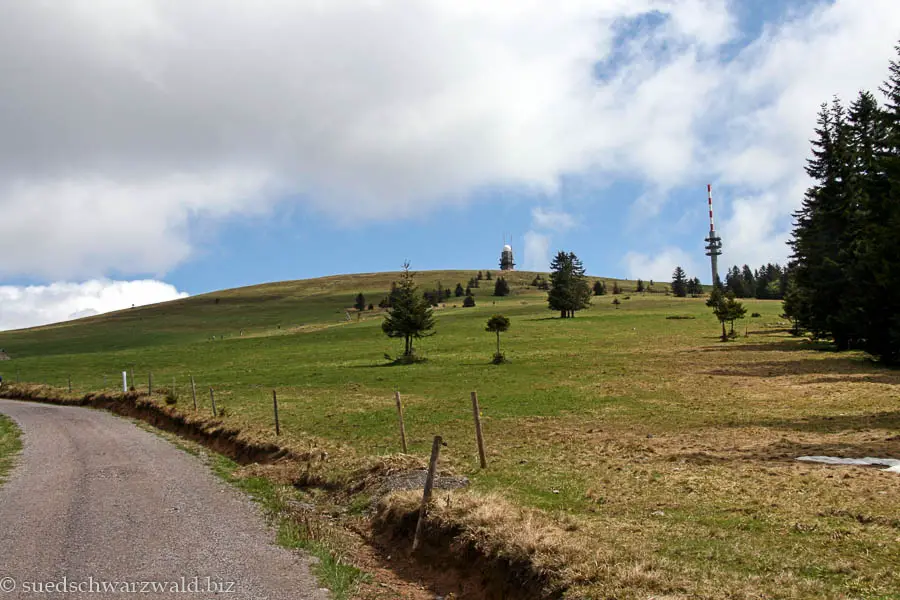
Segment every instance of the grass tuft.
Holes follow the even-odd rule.
[[[20,452],[22,447],[20,434],[20,430],[13,421],[4,415],[0,415],[0,484],[4,481],[10,470],[14,464],[15,457]]]

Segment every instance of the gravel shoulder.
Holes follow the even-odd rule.
[[[200,461],[158,437],[106,412],[76,407],[54,406],[0,400],[0,411],[13,419],[22,430],[23,452],[0,491],[0,598],[31,598],[37,582],[63,583],[70,588],[65,598],[125,598],[137,586],[152,598],[211,597],[214,591],[227,592],[223,597],[246,599],[319,599],[328,597],[310,572],[307,556],[274,545],[274,535],[252,501],[214,476]],[[88,589],[94,583],[106,586],[107,592]],[[11,584],[2,578],[13,578],[16,590],[1,589]]]

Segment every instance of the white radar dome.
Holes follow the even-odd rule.
[[[503,250],[506,251],[510,251],[512,250],[511,246],[507,244],[508,245],[504,245]]]

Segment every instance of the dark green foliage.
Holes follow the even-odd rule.
[[[730,335],[735,336],[734,327],[734,322],[739,319],[743,319],[747,312],[747,308],[730,293],[726,295],[725,308],[727,315],[727,319],[730,323],[731,328]]]
[[[486,271],[485,275],[485,279],[489,281],[492,280],[492,275],[490,271]]]
[[[754,271],[746,264],[741,268],[734,266],[726,272],[724,288],[726,292],[732,293],[738,298],[777,299],[783,299],[784,295],[787,275],[787,268],[783,268],[778,264],[769,263]]]
[[[495,314],[488,319],[486,326],[486,331],[496,333],[497,341],[497,348],[493,362],[497,364],[504,362],[505,358],[501,352],[500,339],[500,333],[508,330],[510,326],[510,322],[508,318],[499,314]]]
[[[549,290],[549,283],[543,276],[539,274],[532,280],[531,285],[539,289],[544,290]]]
[[[606,288],[605,283],[599,280],[594,283],[593,288],[593,292],[595,296],[600,296],[606,294]]]
[[[483,275],[482,271],[478,271],[476,278],[476,281],[479,281],[483,279]]]
[[[548,295],[549,309],[560,311],[561,318],[570,318],[575,316],[575,312],[589,306],[591,297],[591,290],[585,275],[585,271],[581,262],[574,253],[559,251],[551,264],[550,289]]]
[[[640,279],[638,279],[637,282],[636,288],[636,292],[640,293],[644,291],[644,282]]]
[[[613,281],[613,286],[612,293],[615,295],[621,294],[622,292],[621,288],[619,286],[617,281]]]
[[[685,297],[687,294],[687,279],[684,270],[679,266],[677,266],[673,273],[673,277],[671,287],[673,294],[678,297]]]
[[[463,303],[463,307],[473,307],[476,305],[474,296],[470,295],[467,295],[464,300]]]
[[[364,295],[360,292],[355,298],[354,307],[359,311],[364,311],[366,308],[366,301]]]
[[[495,284],[493,295],[501,297],[506,296],[510,294],[510,288],[507,282],[504,277],[498,277]]]
[[[701,285],[699,278],[695,277],[687,282],[687,293],[693,297],[701,296],[703,293],[702,283]]]
[[[409,262],[403,264],[403,273],[400,285],[396,288],[397,294],[382,323],[382,331],[391,338],[404,338],[405,346],[403,356],[408,358],[414,354],[413,340],[433,335],[434,319],[432,309],[427,301],[418,294],[413,275],[409,270]]]
[[[369,302],[367,309],[370,311],[374,310],[374,304],[370,303]]]
[[[712,309],[713,313],[719,321],[722,328],[722,332],[721,336],[722,340],[726,340],[727,336],[725,324],[728,319],[728,312],[727,299],[724,292],[720,286],[713,286],[712,292],[707,300],[706,305]]]
[[[790,272],[782,279],[785,315],[793,321],[795,332],[806,331],[815,339],[832,339],[838,349],[861,348],[887,363],[900,362],[900,250],[896,240],[900,225],[900,61],[891,61],[888,81],[881,87],[887,103],[881,108],[870,92],[860,92],[848,111],[836,100],[820,109],[807,172],[813,181],[795,218]]]
[[[619,299],[620,298],[614,298],[614,299],[612,302],[616,309],[618,309],[621,302]]]
[[[465,295],[466,295],[465,291],[461,283],[457,283],[457,285],[454,293],[456,297],[461,297]]]
[[[479,281],[476,277],[472,277],[468,282],[467,286],[471,288],[478,288],[479,286]]]

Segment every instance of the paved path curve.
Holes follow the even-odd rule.
[[[55,406],[0,400],[0,411],[14,419],[23,431],[24,453],[5,484],[0,487],[0,600],[49,598],[88,599],[137,597],[195,599],[214,597],[212,591],[225,589],[233,581],[232,592],[214,596],[223,599],[325,599],[303,556],[273,545],[274,533],[267,528],[257,507],[238,491],[216,478],[200,461],[158,437],[108,413],[85,408]],[[67,593],[34,593],[36,581],[63,585]],[[111,584],[117,592],[108,593]]]

